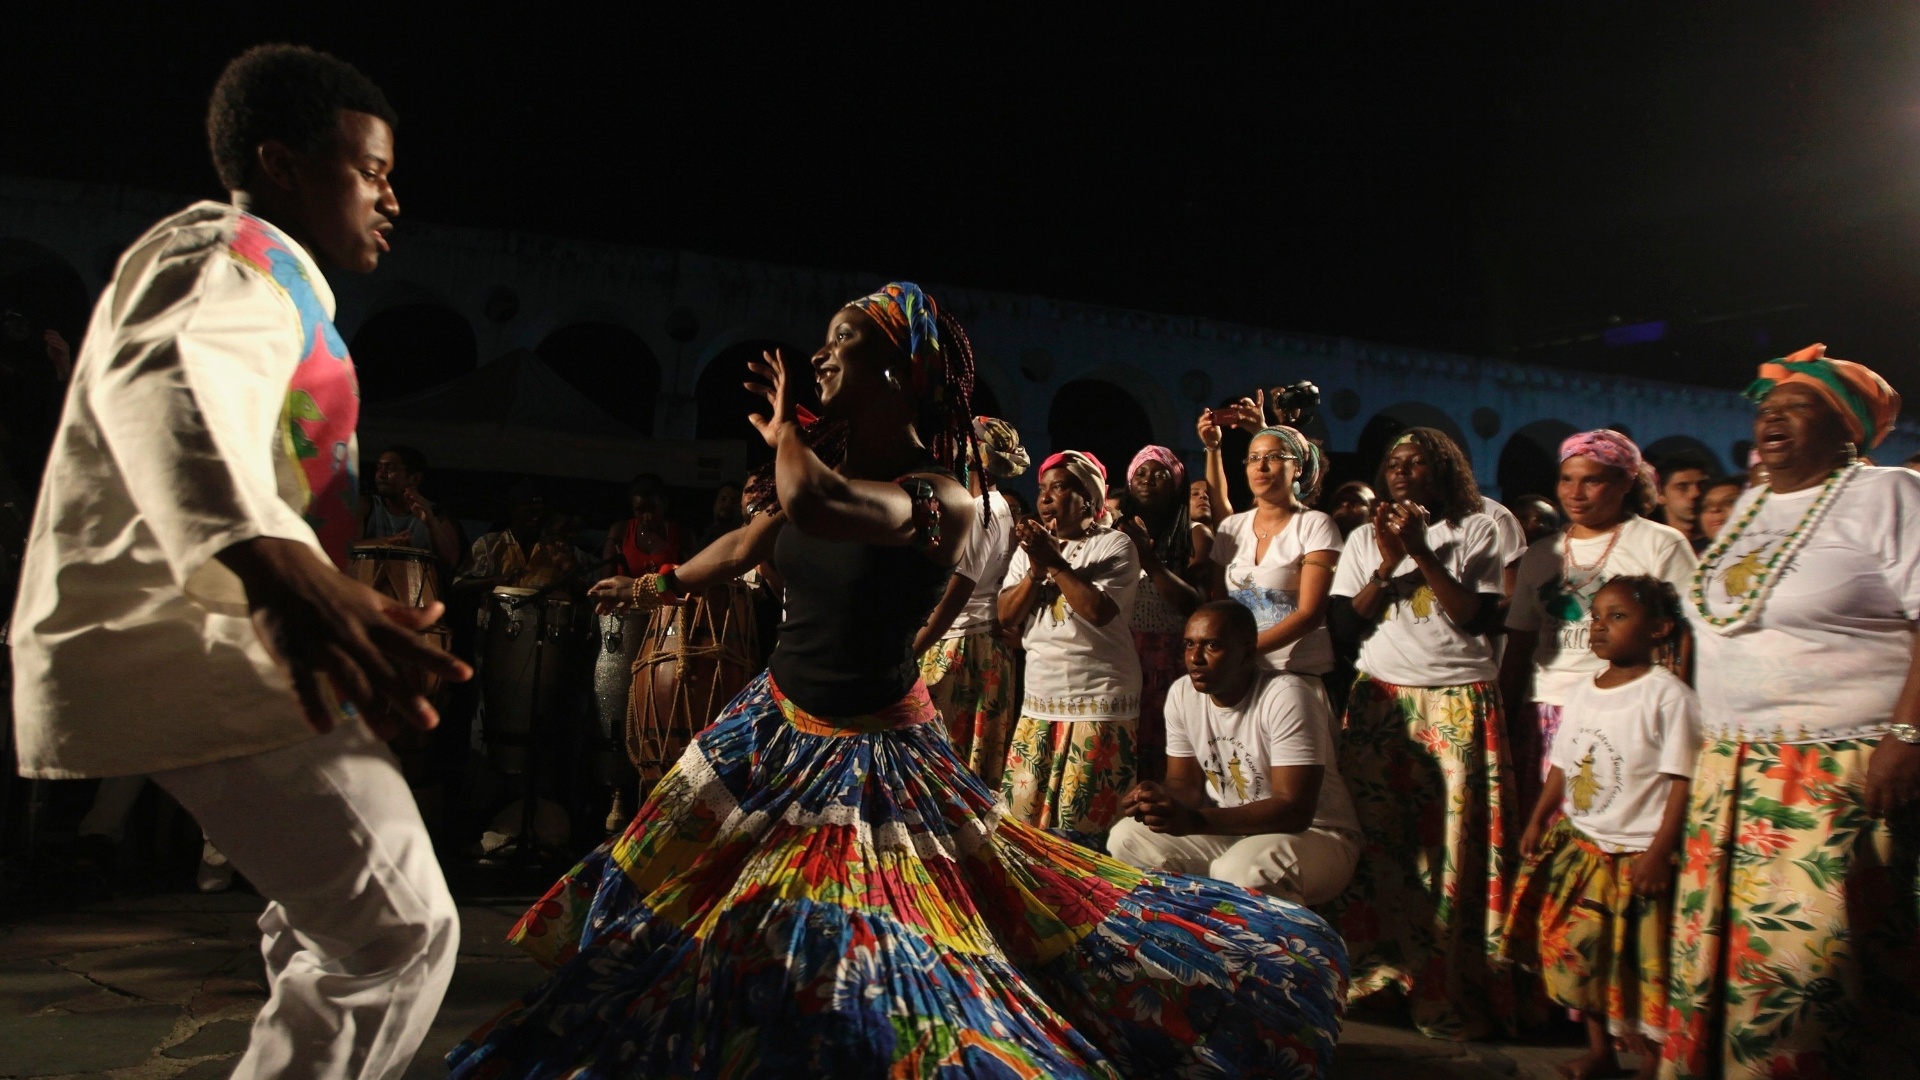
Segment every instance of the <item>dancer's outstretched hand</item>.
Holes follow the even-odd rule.
[[[309,724],[321,732],[333,727],[333,716],[320,685],[323,676],[340,698],[357,706],[379,735],[388,736],[379,717],[396,713],[409,725],[426,731],[438,725],[438,713],[408,678],[419,670],[455,682],[470,679],[472,668],[426,641],[419,632],[439,621],[445,606],[437,602],[421,609],[407,606],[348,577],[299,541],[259,536],[230,546],[217,557],[242,580],[259,637],[277,662],[286,668]]]
[[[770,447],[776,447],[783,428],[798,425],[798,414],[792,381],[788,375],[786,358],[778,349],[762,353],[761,359],[749,361],[749,370],[762,381],[744,381],[744,388],[767,399],[770,409],[768,414],[754,413],[748,419]]]

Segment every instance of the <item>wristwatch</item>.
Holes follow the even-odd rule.
[[[1889,733],[1899,741],[1909,744],[1920,744],[1920,728],[1912,724],[1902,723],[1895,723],[1890,726]]]
[[[1383,587],[1391,586],[1392,581],[1392,576],[1377,569],[1371,575],[1371,581]]]

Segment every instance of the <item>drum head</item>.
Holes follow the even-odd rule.
[[[540,591],[536,589],[507,586],[496,586],[492,591],[493,595],[507,598],[522,599],[534,596]]]
[[[352,559],[367,559],[428,562],[432,560],[433,556],[432,552],[426,549],[370,542],[362,542],[351,545],[350,550]]]

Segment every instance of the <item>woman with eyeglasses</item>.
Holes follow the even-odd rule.
[[[1495,648],[1487,636],[1501,618],[1503,549],[1495,524],[1485,513],[1469,464],[1453,440],[1433,428],[1412,428],[1390,446],[1377,485],[1386,495],[1369,523],[1350,533],[1333,583],[1329,617],[1335,634],[1359,643],[1357,672],[1347,708],[1339,762],[1365,831],[1365,845],[1353,882],[1329,912],[1351,947],[1350,1002],[1384,990],[1407,996],[1415,1025],[1431,1038],[1477,1038],[1515,1030],[1516,1002],[1511,981],[1491,964],[1505,910],[1512,847],[1509,762],[1504,740]]]
[[[1263,667],[1322,677],[1334,667],[1333,647],[1324,616],[1342,545],[1339,528],[1328,514],[1310,508],[1324,476],[1324,456],[1301,433],[1290,427],[1262,427],[1251,441],[1244,462],[1246,479],[1255,499],[1253,509],[1234,514],[1223,483],[1214,503],[1221,515],[1212,551],[1212,596],[1235,601],[1253,612],[1259,632],[1257,646]],[[1211,459],[1219,456],[1219,430],[1204,413],[1198,431]]]

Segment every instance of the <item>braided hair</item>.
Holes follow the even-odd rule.
[[[1618,575],[1605,582],[1604,589],[1623,589],[1648,614],[1657,619],[1665,619],[1674,623],[1676,636],[1684,630],[1686,623],[1678,593],[1671,583],[1650,575]]]
[[[921,396],[915,426],[936,464],[966,486],[976,459],[972,404],[977,365],[969,337],[954,315],[942,309],[935,319],[942,339],[933,362],[927,366],[927,391]]]

